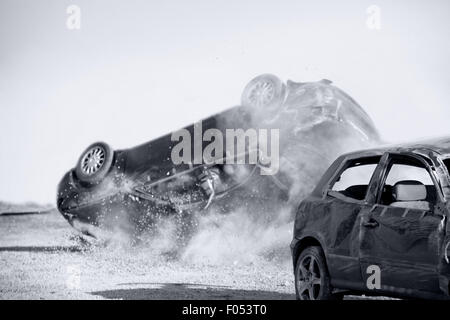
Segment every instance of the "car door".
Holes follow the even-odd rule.
[[[188,168],[179,172],[175,172],[167,177],[156,181],[145,181],[140,183],[139,186],[134,188],[133,195],[147,200],[155,206],[161,209],[158,211],[170,213],[173,211],[198,210],[202,208],[207,204],[209,197],[208,191],[202,184],[201,177],[205,170],[202,166]]]
[[[385,155],[386,159],[386,164],[380,175],[381,181],[376,181],[378,188],[373,206],[362,211],[360,230],[360,256],[362,276],[365,282],[372,273],[368,270],[374,270],[373,266],[379,267],[381,290],[395,292],[401,294],[412,294],[420,291],[433,292],[439,292],[437,269],[439,258],[439,248],[444,232],[444,216],[434,209],[440,205],[442,199],[436,178],[430,169],[429,163],[423,157],[413,154],[402,154],[390,153]],[[401,195],[408,200],[400,199],[399,190],[409,190],[410,194]],[[423,194],[419,196],[419,190],[423,190]]]
[[[323,213],[327,218],[325,221],[326,226],[314,226],[320,229],[324,228],[328,231],[325,236],[327,249],[327,261],[333,285],[339,287],[360,289],[362,281],[360,270],[358,237],[359,231],[359,218],[361,210],[370,206],[366,200],[369,184],[380,159],[380,155],[354,159],[347,159],[330,182],[324,200],[321,204],[322,208],[316,211],[319,217]]]

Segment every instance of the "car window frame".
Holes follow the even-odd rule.
[[[444,170],[446,170],[447,180],[448,178],[449,184],[450,182],[450,161],[450,157],[444,157],[441,159],[442,165],[443,163]],[[446,161],[447,162],[449,163],[448,165],[447,165]]]
[[[186,170],[180,171],[156,181],[152,181],[147,183],[143,183],[143,186],[135,187],[134,190],[141,194],[152,195],[152,200],[156,200],[162,203],[172,204],[173,202],[169,196],[167,199],[161,196],[161,194],[157,192],[150,192],[148,191],[159,185],[169,183],[183,176],[192,175],[193,179],[195,175],[194,172],[198,170],[202,170],[202,166],[200,165],[198,166],[194,166]],[[206,196],[204,198],[188,203],[194,205],[203,203],[207,201]]]
[[[428,161],[432,163],[430,159],[426,159],[421,155],[411,152],[396,152],[388,151],[383,155],[384,163],[380,177],[380,182],[377,188],[375,197],[374,202],[374,206],[378,206],[390,208],[397,208],[390,205],[380,204],[382,193],[383,187],[385,186],[387,178],[392,168],[388,170],[389,167],[394,157],[409,157],[420,162],[424,167],[430,176],[434,186],[436,190],[436,203],[433,205],[436,206],[444,202],[444,197],[441,190],[440,185],[437,178],[433,172]],[[408,209],[411,210],[417,210],[427,212],[432,212],[434,211],[431,207],[430,210],[416,209]]]
[[[383,155],[373,154],[366,154],[368,155],[351,157],[344,158],[339,166],[326,185],[324,196],[325,199],[327,195],[337,199],[358,204],[362,204],[367,203],[370,187],[374,178],[374,175],[378,172],[380,164],[382,163]],[[379,158],[377,163],[373,163],[376,165],[374,170],[369,180],[368,186],[366,192],[365,199],[360,200],[346,196],[339,192],[338,191],[332,190],[332,186],[336,183],[338,178],[342,175],[342,173],[352,167],[348,164],[359,160],[363,161],[372,158]],[[370,163],[366,165],[371,165]]]

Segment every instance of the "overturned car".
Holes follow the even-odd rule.
[[[75,167],[64,176],[58,187],[57,204],[58,209],[71,225],[85,234],[95,236],[97,226],[111,231],[118,226],[129,228],[131,232],[138,233],[150,226],[159,218],[176,214],[182,221],[188,221],[197,213],[205,214],[212,210],[225,213],[238,207],[251,209],[261,215],[277,213],[277,204],[297,201],[299,195],[308,193],[334,158],[344,152],[378,143],[379,135],[370,117],[352,98],[326,80],[316,82],[298,83],[291,81],[284,83],[274,76],[266,74],[256,77],[244,89],[240,105],[141,145],[125,150],[113,150],[108,144],[101,142],[93,144],[82,153]],[[227,142],[217,141],[224,136]]]

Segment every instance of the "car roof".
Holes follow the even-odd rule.
[[[443,158],[450,157],[450,135],[449,137],[445,137],[427,140],[419,141],[411,143],[403,143],[391,145],[387,145],[376,148],[352,152],[345,155],[344,156],[348,158],[352,158],[383,155],[386,152],[412,152],[420,154],[427,154],[431,151]]]

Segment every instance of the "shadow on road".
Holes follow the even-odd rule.
[[[4,212],[0,212],[0,217],[16,216],[35,215],[40,215],[49,214],[53,212],[53,210],[46,210],[42,211],[24,211],[26,212],[18,211],[13,211],[9,212],[9,211]]]
[[[8,246],[6,247],[0,247],[0,252],[46,252],[50,253],[71,252],[80,252],[85,251],[85,249],[81,247],[77,246]]]
[[[90,293],[108,299],[141,300],[180,300],[184,299],[191,300],[230,300],[234,299],[239,300],[294,300],[296,295],[269,291],[246,290],[232,289],[231,287],[180,283],[168,283],[164,284],[154,283],[148,283],[147,286],[152,286],[152,288],[142,288],[120,289],[92,292]],[[142,282],[136,285],[144,285]]]

